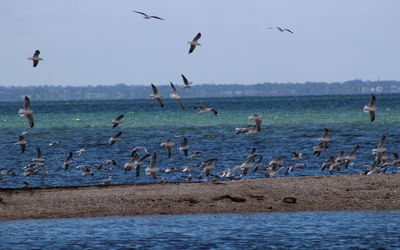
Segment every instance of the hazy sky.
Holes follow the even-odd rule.
[[[171,81],[180,83],[182,72],[195,83],[235,83],[250,84],[262,82],[344,81],[354,79],[372,80],[383,79],[400,80],[400,0],[299,0],[251,0],[247,1],[225,0],[136,0],[125,1],[87,0],[38,0],[32,1],[0,0],[0,41],[2,53],[0,65],[0,85],[32,85],[43,84],[66,85],[90,85],[123,83],[130,84],[167,84]],[[203,33],[199,42],[203,45],[188,56],[188,42],[199,32]],[[36,49],[40,49],[43,60],[36,69],[28,59]],[[165,21],[152,19],[146,20],[130,10],[137,10],[163,17]],[[266,28],[270,26],[281,26],[294,30],[294,35]]]

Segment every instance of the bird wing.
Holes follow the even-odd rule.
[[[283,29],[286,31],[290,33],[295,34],[289,29]]]
[[[378,148],[383,148],[383,147],[385,143],[385,139],[386,139],[385,135],[383,135],[380,140],[380,142],[378,146]]]
[[[324,128],[323,138],[324,137],[328,137],[329,135],[329,129],[328,128]]]
[[[161,99],[162,98],[156,98],[157,102],[159,103],[161,107],[164,107],[164,105]]]
[[[199,33],[194,37],[193,42],[197,42],[200,38],[201,37],[201,33]]]
[[[369,105],[367,106],[371,107],[374,107],[375,105],[376,97],[373,95],[372,94]]]
[[[66,161],[70,161],[72,159],[73,155],[72,151],[71,153],[70,151],[66,159]]]
[[[212,108],[210,110],[215,114],[213,115],[218,115],[218,111],[216,109]]]
[[[35,127],[34,126],[34,122],[32,114],[27,114],[26,116],[28,120],[30,127],[31,128]]]
[[[157,164],[157,154],[155,153],[154,152],[151,160],[150,167],[151,168],[155,168]]]
[[[189,86],[190,85],[189,82],[186,77],[182,74],[181,75],[181,76],[183,80],[185,86]]]
[[[36,158],[41,158],[42,154],[40,147],[36,147]]]
[[[153,84],[151,84],[153,92],[154,95],[158,95],[158,91],[157,87]]]
[[[170,85],[174,94],[177,94],[177,90],[173,83],[170,81]]]
[[[125,115],[120,115],[115,118],[116,121],[120,121],[124,116]]]
[[[145,13],[133,10],[131,11],[145,16],[147,17],[149,16]]]
[[[24,153],[26,148],[26,144],[20,144],[21,148],[21,152]]]
[[[166,146],[167,151],[167,155],[169,159],[172,155],[172,146]]]
[[[161,20],[165,20],[163,18],[156,16],[150,16],[148,17],[158,19]]]
[[[185,109],[184,104],[182,99],[180,98],[177,99],[177,100],[180,106],[184,111]]]
[[[25,96],[24,101],[24,108],[25,110],[30,109],[30,100],[28,96]]]
[[[117,133],[112,137],[116,138],[120,137],[122,134],[121,130],[120,132]]]
[[[190,48],[188,54],[189,52],[189,54],[193,52],[196,46],[191,44]]]
[[[33,67],[36,67],[38,65],[39,61],[40,60],[32,60],[33,62]]]
[[[375,111],[369,111],[371,123],[372,122],[375,120]]]
[[[205,106],[201,105],[194,107],[193,110],[197,109],[201,110],[205,110]]]

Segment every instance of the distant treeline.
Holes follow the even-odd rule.
[[[352,80],[352,81],[328,83],[324,82],[288,83],[262,83],[250,85],[234,84],[195,84],[189,89],[183,89],[183,86],[177,86],[179,94],[184,98],[213,97],[265,96],[283,96],[306,95],[345,95],[360,94],[383,93],[400,93],[400,81],[372,81]],[[37,100],[69,100],[92,99],[147,99],[152,90],[150,86],[144,86],[128,85],[121,83],[115,85],[83,86],[53,86],[45,85],[39,86],[15,87],[8,87],[0,86],[0,101],[14,101],[19,100],[26,95]],[[169,85],[158,86],[160,94],[165,98],[169,98],[171,90]]]

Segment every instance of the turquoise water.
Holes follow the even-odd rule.
[[[250,214],[217,214],[166,216],[115,217],[93,218],[61,219],[6,221],[0,221],[1,249],[133,249],[304,249],[400,249],[400,211],[375,212],[367,211],[360,212],[317,212]]]
[[[398,131],[400,116],[400,95],[377,95],[378,110],[375,122],[369,122],[369,115],[362,112],[363,106],[369,102],[370,95],[358,96],[330,96],[231,98],[184,99],[187,110],[183,112],[174,100],[166,100],[166,107],[162,110],[154,100],[76,101],[45,102],[31,100],[36,126],[30,130],[25,117],[20,117],[17,113],[22,104],[22,97],[20,102],[0,102],[0,155],[3,160],[0,166],[1,170],[13,168],[17,176],[1,176],[0,188],[9,188],[22,187],[24,181],[28,181],[32,187],[41,186],[99,185],[111,175],[113,179],[113,184],[155,182],[143,172],[149,164],[149,157],[143,166],[139,177],[135,177],[134,172],[124,172],[121,167],[129,160],[130,150],[136,146],[145,146],[151,153],[156,152],[158,156],[158,165],[161,170],[172,167],[180,168],[186,165],[195,165],[205,159],[218,158],[214,174],[243,163],[253,147],[264,157],[264,165],[279,156],[287,156],[285,166],[291,165],[291,151],[301,151],[308,167],[291,172],[289,176],[306,176],[330,174],[320,170],[322,163],[330,156],[337,156],[340,151],[350,152],[357,144],[361,145],[355,164],[348,169],[332,174],[353,173],[364,173],[365,169],[363,165],[372,163],[374,156],[371,151],[378,143],[382,135],[387,135],[387,143],[386,147],[389,152],[397,152],[400,142]],[[23,167],[29,164],[34,157],[36,145],[40,147],[46,160],[46,176],[23,176]],[[247,118],[256,112],[263,117],[262,129],[260,133],[251,135],[236,135],[234,128],[252,124]],[[313,155],[313,148],[325,127],[330,129],[332,141],[328,150],[319,157]],[[186,158],[177,150],[184,136],[189,139],[190,153],[201,150],[203,157],[195,159]],[[74,156],[72,167],[66,172],[62,167],[67,153],[85,147],[88,151],[78,158]],[[112,167],[112,171],[96,171],[91,164],[98,164],[107,159],[114,159],[118,165]],[[214,117],[211,113],[198,115],[192,108],[197,105],[218,108],[219,115]],[[18,145],[14,145],[19,135],[26,131],[34,132],[25,136],[28,141],[26,153],[21,153]],[[175,145],[172,158],[168,159],[164,149],[159,144],[172,137]],[[162,177],[167,181],[189,181],[181,177],[183,173],[168,173],[160,172],[158,179]],[[109,121],[121,114],[125,114],[124,123],[113,130]],[[94,176],[82,176],[80,171],[74,167],[82,164],[86,165],[94,172]],[[118,131],[122,132],[121,141],[112,146],[108,145],[108,139]],[[250,174],[245,178],[264,178],[265,174],[260,171]],[[194,177],[201,174],[201,168],[194,168],[192,181],[205,181]],[[51,141],[60,141],[61,145],[54,147],[47,146]],[[397,170],[393,167],[388,169],[388,173],[393,173]],[[278,176],[283,176],[283,169]]]

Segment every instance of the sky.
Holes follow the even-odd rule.
[[[55,85],[109,85],[120,83],[131,85],[164,85],[173,82],[181,82],[181,73],[195,84],[207,83],[228,84],[253,84],[267,82],[341,82],[354,79],[371,80],[400,80],[399,60],[400,56],[400,0],[304,0],[300,1],[286,0],[194,0],[132,0],[128,1],[82,0],[1,0],[0,5],[0,42],[2,53],[0,64],[0,86]],[[188,54],[189,42],[198,32],[202,33],[200,44],[192,54]],[[28,59],[36,49],[40,49],[43,60],[35,69]],[[136,10],[163,17],[164,21],[153,19],[147,20],[131,10]],[[294,34],[267,28],[276,26],[289,28]]]

